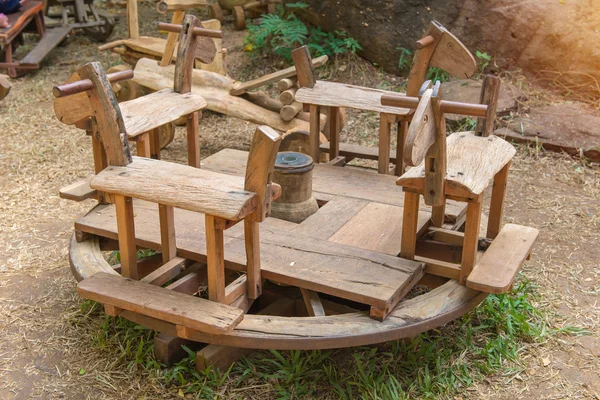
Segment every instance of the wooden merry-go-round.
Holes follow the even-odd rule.
[[[198,352],[200,363],[223,366],[250,349],[320,349],[367,345],[413,336],[449,322],[472,310],[489,294],[509,291],[537,236],[537,229],[502,222],[507,173],[516,149],[502,138],[491,135],[500,80],[485,77],[480,105],[444,101],[440,84],[425,81],[427,69],[437,66],[460,78],[474,74],[476,62],[462,44],[439,24],[433,22],[418,44],[406,94],[316,80],[307,48],[299,48],[293,52],[297,84],[295,98],[310,114],[310,132],[281,134],[266,125],[256,128],[249,151],[225,149],[200,161],[197,114],[206,105],[193,80],[193,61],[184,62],[185,54],[194,54],[204,31],[190,15],[181,27],[168,28],[180,32],[178,58],[169,87],[119,105],[110,84],[132,77],[129,71],[106,75],[98,62],[80,67],[68,83],[54,87],[56,115],[63,121],[84,128],[92,137],[95,173],[90,181],[63,189],[60,196],[74,200],[97,199],[97,204],[76,222],[69,253],[80,296],[102,303],[107,314],[125,318],[160,332],[155,348],[169,356],[183,340],[209,344]],[[380,113],[379,146],[375,149],[339,143],[337,116],[344,107]],[[159,126],[186,116],[189,166],[161,161],[154,133]],[[476,130],[447,135],[444,115],[448,113],[478,117]],[[378,159],[378,171],[345,165],[354,158]],[[105,252],[119,250],[119,264],[108,265]],[[490,187],[489,215],[483,215],[484,192]],[[153,255],[138,259],[138,249],[154,249]],[[326,108],[331,122],[323,130],[321,114]],[[395,129],[398,147],[392,152],[389,139]],[[137,156],[132,156],[129,143],[135,140]]]

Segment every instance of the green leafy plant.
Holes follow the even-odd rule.
[[[492,59],[492,57],[486,53],[480,51],[476,51],[476,56],[478,63],[478,65],[479,73],[482,74],[488,66]]]
[[[347,36],[345,32],[340,31],[326,32],[319,27],[311,27],[307,25],[296,16],[295,11],[309,7],[304,3],[288,3],[285,8],[278,7],[276,13],[263,16],[259,24],[248,26],[248,35],[245,39],[245,49],[255,54],[272,53],[286,60],[291,62],[291,52],[296,48],[304,45],[308,46],[312,56],[326,55],[331,56],[353,53],[361,49],[360,44],[354,39]]]

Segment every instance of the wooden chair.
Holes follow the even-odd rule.
[[[133,100],[120,103],[120,109],[129,139],[137,142],[137,152],[138,156],[160,159],[159,127],[173,122],[181,117],[187,117],[188,164],[200,168],[200,146],[198,132],[199,112],[208,105],[202,96],[191,93],[192,72],[195,54],[202,52],[206,53],[215,52],[211,42],[201,39],[209,39],[205,36],[206,30],[198,27],[198,19],[191,15],[186,17],[183,25],[164,24],[163,28],[182,33],[178,48],[179,57],[175,66],[173,89],[164,89]],[[76,72],[69,78],[68,83],[54,89],[55,98],[54,107],[57,118],[65,124],[73,124],[86,130],[92,137],[95,171],[96,175],[107,167],[107,158],[101,142],[101,127],[95,118],[96,112],[93,101],[80,88],[81,76]],[[61,190],[61,197],[75,199],[73,193],[92,193],[87,182],[82,182]],[[108,80],[113,83],[132,78],[133,74],[130,70],[108,74]],[[207,34],[213,34],[212,30]]]
[[[305,46],[292,52],[292,57],[297,70],[299,89],[296,93],[296,101],[302,102],[309,109],[311,123],[309,145],[309,155],[318,161],[320,151],[328,151],[330,161],[341,155],[349,158],[366,158],[378,160],[378,173],[390,173],[390,160],[396,164],[393,171],[397,175],[401,175],[404,171],[401,154],[409,123],[412,117],[412,110],[383,106],[380,101],[382,95],[396,93],[388,91],[317,80],[311,67],[309,48]],[[440,24],[434,20],[429,26],[423,38],[417,41],[415,54],[408,79],[407,96],[416,96],[431,67],[437,67],[458,78],[469,78],[476,70],[476,63],[473,57],[463,44]],[[329,119],[336,122],[339,108],[345,107],[378,112],[380,116],[379,143],[378,151],[374,152],[368,148],[351,145],[340,145],[337,123],[329,123],[329,131],[324,133],[329,136],[329,143],[321,145],[319,141],[320,126],[319,121],[320,107],[329,107],[330,111]],[[390,150],[391,124],[397,124],[397,147],[394,155]]]
[[[493,180],[493,186],[487,230],[485,237],[495,245],[493,241],[501,231],[506,182],[511,161],[516,152],[512,145],[492,133],[500,82],[496,77],[486,76],[482,86],[481,105],[473,105],[442,100],[442,95],[439,81],[432,87],[430,81],[426,82],[420,90],[418,98],[394,95],[383,95],[381,104],[416,109],[409,127],[403,151],[403,158],[407,165],[415,166],[397,179],[397,185],[402,186],[405,193],[400,257],[425,261],[429,267],[446,276],[458,279],[461,284],[465,284],[476,263],[480,242],[479,232],[482,209],[483,192]],[[462,246],[462,257],[459,265],[448,263],[443,260],[424,259],[416,256],[416,227],[421,195],[426,205],[432,206],[432,212],[430,232],[436,240]],[[466,219],[464,233],[443,229],[446,199],[467,203]],[[455,132],[446,138],[444,113],[465,114],[479,117],[475,132]],[[521,261],[512,264],[512,281],[526,254]],[[509,255],[515,248],[504,249]],[[528,238],[531,232],[527,231],[523,235]],[[500,274],[506,271],[495,271]]]
[[[107,194],[109,200],[115,204],[116,210],[122,275],[134,279],[140,279],[136,258],[136,242],[133,207],[133,198],[157,203],[159,208],[162,258],[164,264],[141,281],[148,283],[165,282],[164,277],[178,275],[185,260],[177,257],[174,214],[175,207],[205,214],[209,299],[221,303],[231,304],[242,295],[255,300],[261,292],[259,233],[259,224],[269,213],[271,201],[280,193],[280,186],[270,182],[281,137],[271,128],[264,126],[258,128],[253,138],[249,155],[245,180],[235,177],[191,167],[147,158],[132,157],[130,153],[126,123],[107,76],[99,63],[90,63],[80,68],[76,73],[83,79],[75,83],[78,88],[77,93],[85,93],[90,99],[96,111],[94,116],[103,147],[107,157],[108,167],[96,175],[90,183],[92,188]],[[223,231],[241,221],[244,223],[247,266],[246,275],[225,288],[224,253],[224,242]]]

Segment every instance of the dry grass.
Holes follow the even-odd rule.
[[[76,203],[60,200],[57,195],[60,187],[89,175],[92,169],[89,139],[78,130],[61,125],[52,115],[51,85],[64,81],[76,66],[86,61],[99,59],[105,66],[117,63],[119,59],[107,53],[98,54],[93,44],[80,34],[51,54],[42,70],[15,81],[11,95],[0,104],[0,217],[0,398],[112,398],[180,398],[177,387],[165,385],[163,380],[130,362],[120,347],[97,347],[97,337],[103,321],[81,313],[81,301],[75,293],[75,282],[68,269],[67,242],[74,219],[90,208],[93,202]],[[600,398],[600,328],[600,283],[599,184],[598,167],[560,155],[522,147],[514,161],[509,184],[506,212],[506,221],[531,225],[541,230],[540,238],[523,274],[539,285],[542,301],[537,305],[554,317],[550,325],[557,328],[571,324],[585,328],[591,335],[580,337],[561,337],[527,346],[523,354],[522,367],[508,375],[493,375],[472,387],[462,398]],[[201,127],[203,156],[227,147],[247,148],[251,124],[206,112]],[[386,82],[393,87],[400,84],[363,62],[339,60],[340,65],[351,65],[337,78],[373,86]],[[371,114],[352,114],[342,140],[375,145],[377,128],[376,119]],[[221,390],[224,397],[275,398],[274,388],[269,384],[234,388],[227,382]],[[166,159],[185,160],[183,132],[178,130],[175,141],[164,153]],[[254,72],[241,62],[231,70],[234,77]],[[338,74],[340,69],[332,68],[328,74]],[[231,60],[243,60],[243,56],[232,56]],[[121,25],[116,35],[124,33]]]

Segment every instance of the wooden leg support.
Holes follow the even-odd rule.
[[[397,129],[397,139],[396,156],[395,175],[400,176],[404,173],[406,165],[405,165],[403,157],[403,151],[409,124],[407,120],[402,120],[398,122]]]
[[[499,233],[501,228],[506,187],[510,162],[509,162],[495,175],[493,185],[490,207],[486,237],[489,239],[494,239]]]
[[[114,196],[116,211],[118,236],[120,256],[122,275],[137,280],[139,279],[139,274],[137,266],[135,237],[134,216],[133,209],[132,198],[118,195]]]
[[[160,160],[160,133],[159,128],[154,128],[150,133],[150,156],[153,160],[154,159]]]
[[[416,239],[418,218],[420,194],[413,192],[405,191],[404,207],[403,214],[402,229],[401,248],[400,257],[411,260],[414,259],[416,246]]]
[[[137,138],[137,155],[140,157],[150,158],[151,154],[151,143],[150,132],[146,132],[142,134]]]
[[[244,226],[245,242],[247,262],[247,290],[248,298],[253,300],[259,297],[262,291],[260,265],[260,254],[259,223],[246,220],[244,220]]]
[[[310,115],[310,124],[309,147],[309,154],[313,159],[314,163],[319,163],[320,155],[320,107],[316,105],[309,105]]]
[[[330,146],[329,153],[330,155],[329,160],[333,160],[339,156],[339,139],[338,134],[339,128],[338,124],[339,124],[339,107],[330,107],[328,120],[329,124],[329,138]]]
[[[460,275],[459,283],[463,285],[466,283],[466,279],[472,270],[476,262],[479,237],[479,229],[482,207],[482,195],[468,203],[467,207],[465,227],[462,256]]]
[[[162,260],[165,264],[176,256],[176,238],[174,220],[174,208],[171,206],[159,204],[159,213],[161,237],[161,244]]]
[[[309,316],[325,316],[325,311],[322,303],[317,292],[302,288],[300,289],[306,308],[307,312]]]
[[[158,333],[154,338],[154,355],[158,361],[170,367],[171,366],[180,361],[187,356],[187,352],[181,347],[184,345],[191,349],[198,349],[201,344],[197,342],[192,341],[163,333]]]
[[[379,143],[378,148],[379,151],[378,156],[378,172],[381,174],[389,174],[389,169],[390,157],[389,159],[390,151],[391,123],[389,122],[389,118],[387,114],[382,113],[380,116]]]
[[[200,149],[200,142],[198,129],[199,119],[199,112],[195,112],[189,115],[186,123],[187,133],[188,155],[188,164],[193,167],[200,168],[201,164]]]
[[[223,230],[219,228],[217,218],[210,215],[205,215],[207,255],[207,264],[208,286],[209,299],[221,303],[225,303],[225,282],[224,259],[224,241]]]

